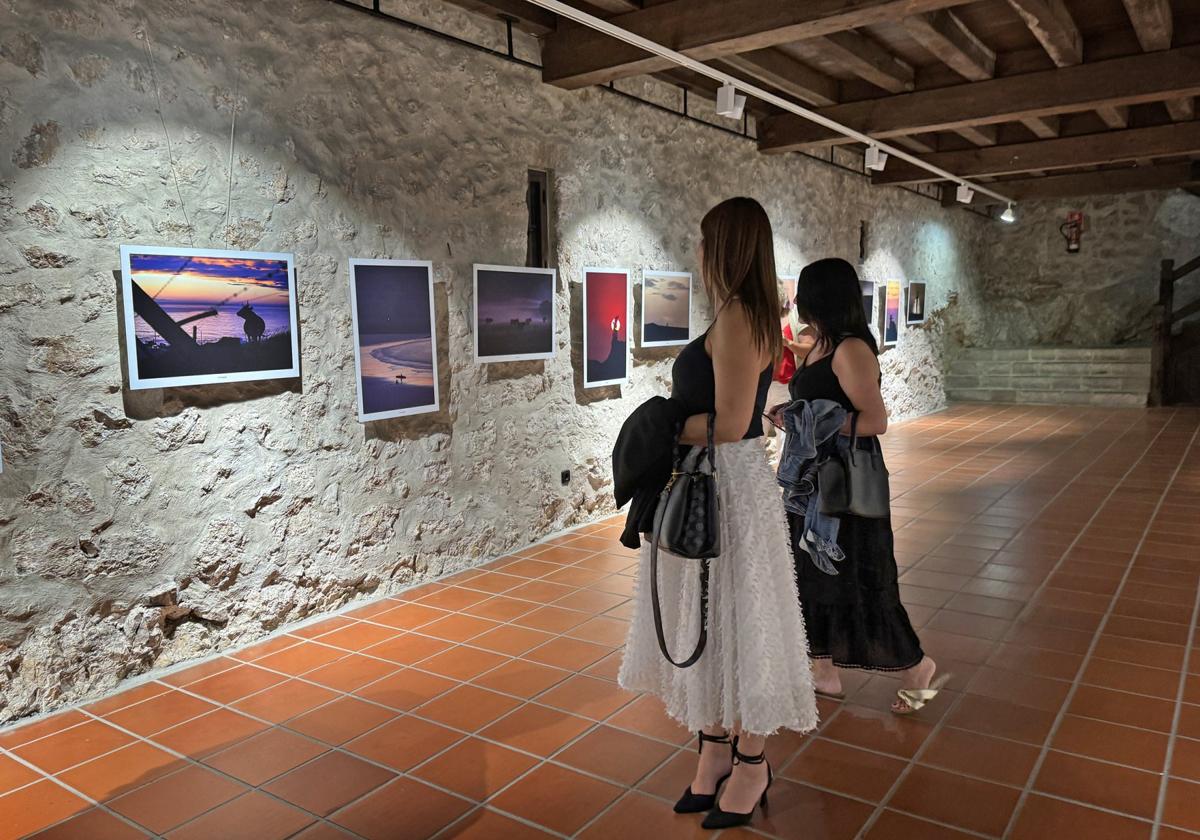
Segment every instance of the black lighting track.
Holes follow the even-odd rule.
[[[506,25],[507,51],[500,50],[459,37],[384,11],[380,7],[380,0],[372,0],[369,6],[352,0],[328,0],[336,5],[469,49],[533,70],[542,71],[542,65],[515,55],[513,48],[513,20],[509,18],[498,18]],[[757,139],[748,132],[748,117],[743,117],[742,128],[738,130],[712,123],[688,112],[688,87],[679,86],[683,93],[681,109],[672,108],[620,89],[611,82],[606,85],[595,86],[598,90],[605,91],[641,105],[757,145]],[[869,180],[869,176],[865,171],[837,162],[834,158],[836,146],[830,146],[828,157],[805,152],[792,152],[847,173]],[[940,189],[936,196],[907,185],[898,185],[900,189],[941,204]],[[964,205],[963,210],[990,219],[992,214]],[[471,13],[463,8],[464,13]]]

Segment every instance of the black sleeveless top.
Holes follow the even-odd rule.
[[[828,354],[812,364],[805,359],[797,369],[789,384],[789,394],[792,400],[809,400],[823,399],[836,402],[848,411],[854,411],[855,407],[843,389],[832,367],[832,361],[842,340],[839,339]]]
[[[678,356],[672,368],[672,397],[683,403],[689,416],[695,414],[707,414],[715,411],[715,377],[712,360],[705,348],[707,332],[685,346]],[[774,366],[769,364],[759,376],[754,412],[743,440],[763,436],[762,416],[766,403]]]

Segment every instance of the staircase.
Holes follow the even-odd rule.
[[[1025,349],[991,349],[963,348],[952,362],[946,381],[947,396],[950,401],[1001,402],[1027,404],[1126,406],[1146,406],[1151,374],[1151,347],[1094,348],[1038,347]]]

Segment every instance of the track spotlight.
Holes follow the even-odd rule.
[[[1012,203],[1010,201],[1005,210],[1001,213],[999,219],[1008,223],[1016,222],[1016,216],[1014,212]]]
[[[734,85],[725,82],[718,90],[716,114],[734,119],[741,119],[746,103],[745,95],[738,94]]]
[[[877,146],[872,145],[868,147],[865,157],[865,167],[870,170],[875,171],[883,171],[886,165],[889,155]]]
[[[975,192],[967,184],[959,184],[956,190],[956,200],[960,203],[969,204],[972,202]]]

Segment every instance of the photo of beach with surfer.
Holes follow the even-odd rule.
[[[124,323],[131,389],[183,386],[299,376],[296,303],[291,254],[137,246],[121,246]]]
[[[584,269],[584,388],[623,383],[628,381],[629,358],[628,326],[630,290],[628,269]]]
[[[359,420],[364,422],[435,411],[439,406],[431,262],[421,261],[350,259],[350,276],[359,402]]]
[[[555,309],[554,304],[556,272],[552,269],[480,265],[474,265],[475,339],[475,359],[477,363],[546,359],[554,357]]]
[[[645,270],[643,274],[642,293],[642,326],[641,347],[685,345],[690,339],[691,293],[691,274],[684,272],[658,271]]]

